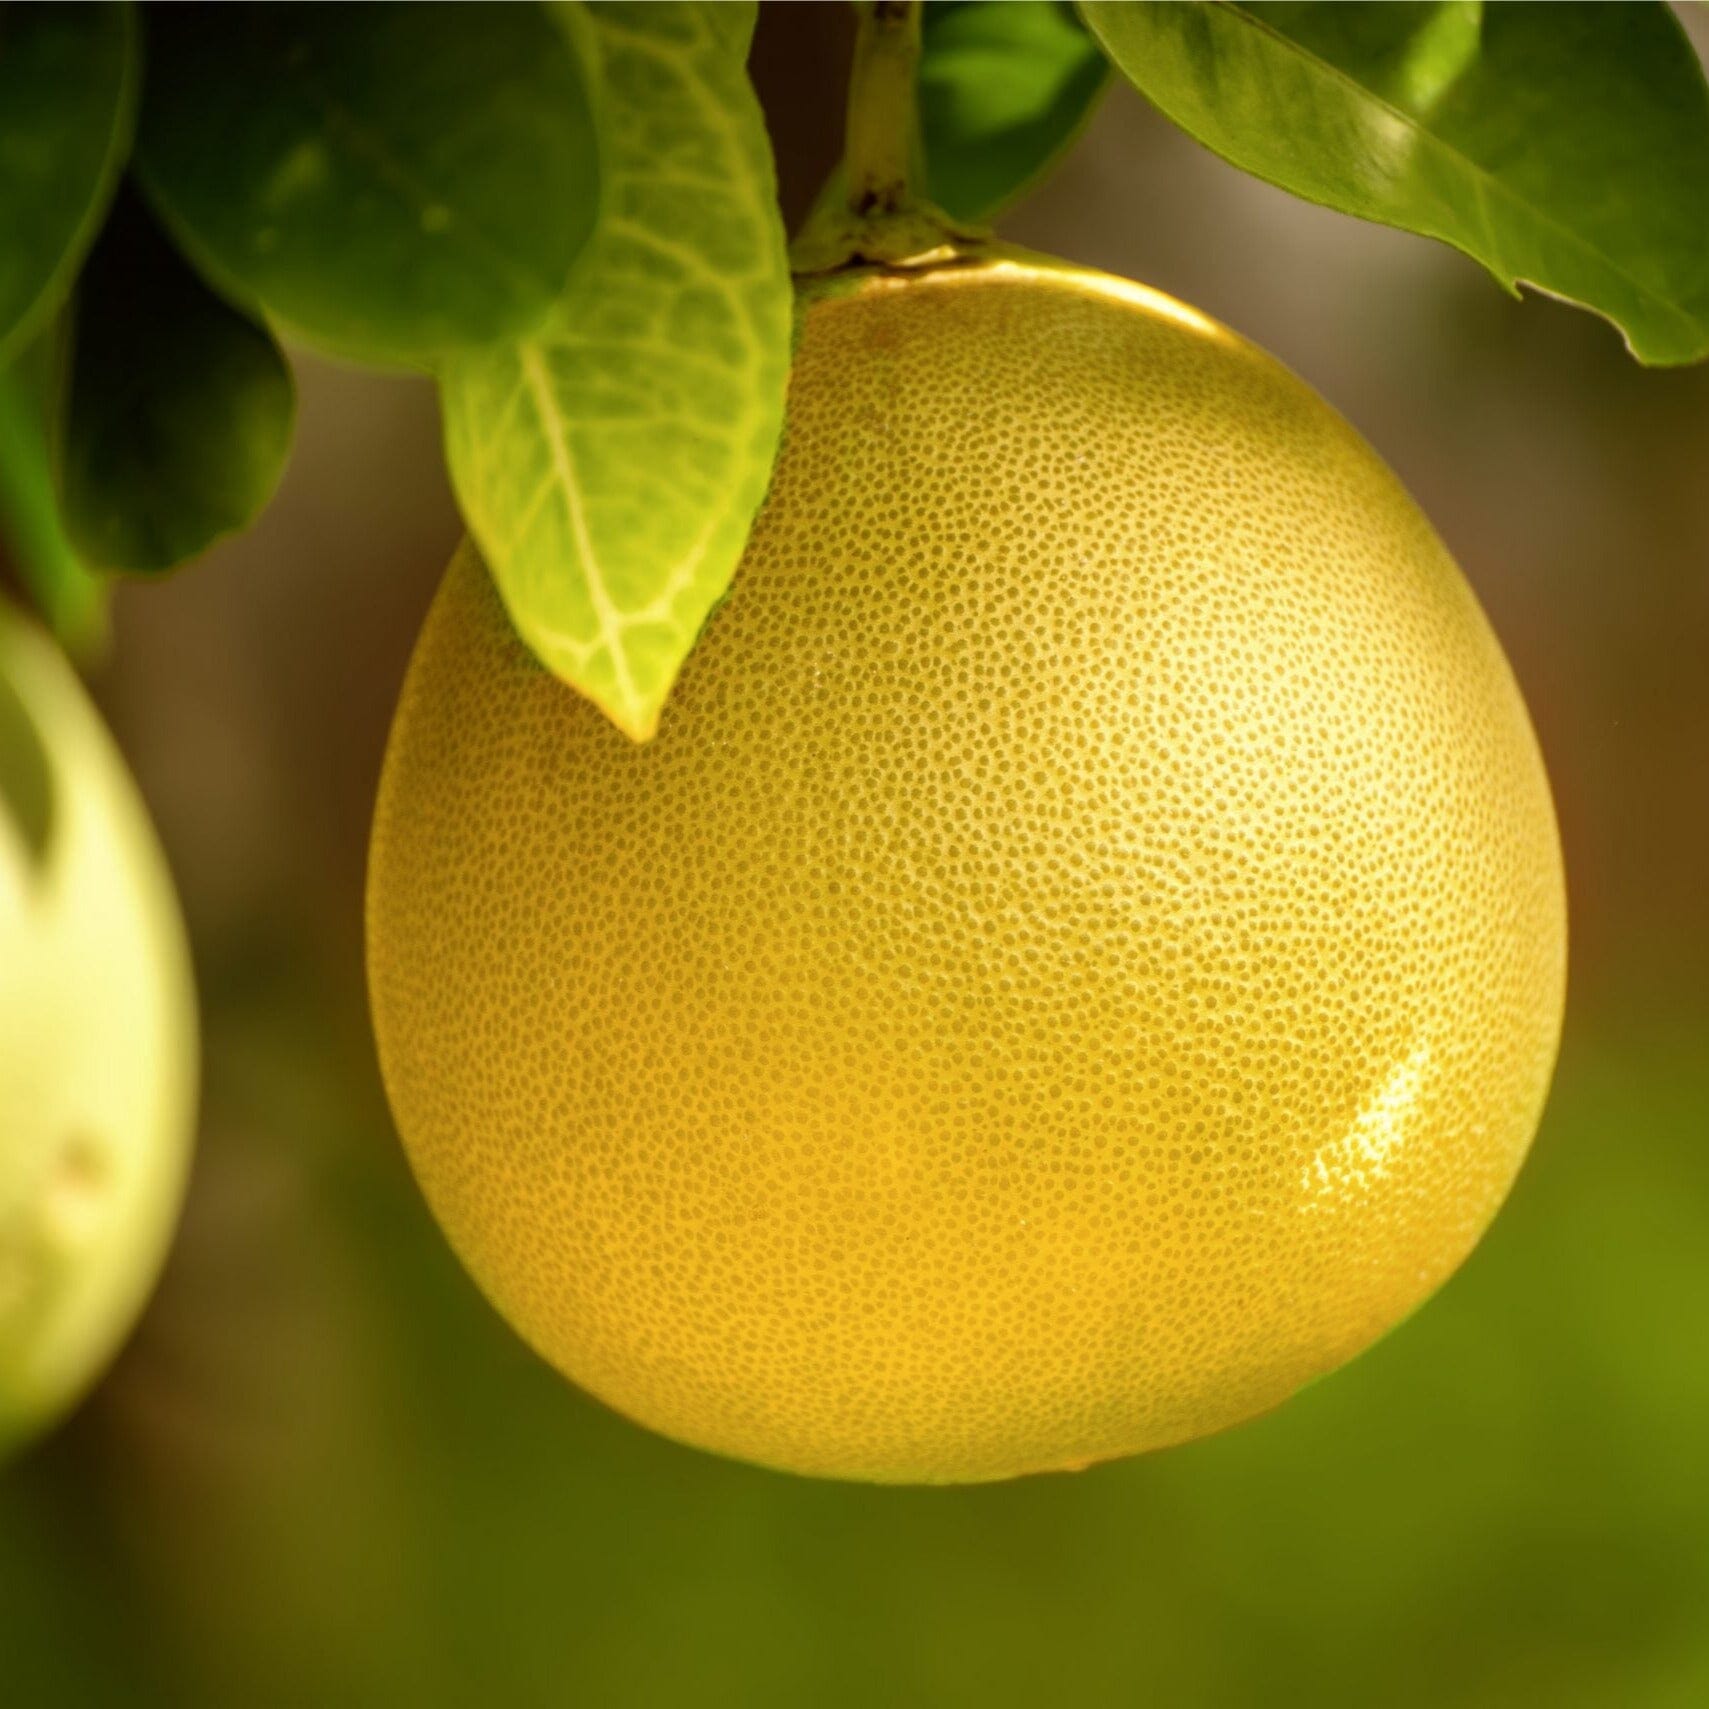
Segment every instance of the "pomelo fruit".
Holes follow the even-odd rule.
[[[382,1065],[396,1119],[427,1198],[480,1286],[546,1359],[617,1409],[684,1442],[795,1471],[893,1482],[987,1480],[1176,1444],[1259,1413],[1381,1336],[1456,1268],[1496,1212],[1537,1126],[1561,1026],[1566,951],[1562,868],[1545,770],[1514,679],[1471,590],[1396,478],[1337,414],[1277,362],[1187,307],[1127,282],[1007,252],[909,272],[850,273],[804,296],[783,453],[745,559],[645,747],[532,662],[472,553],[456,558],[424,628],[398,709],[376,812],[369,889],[369,974]]]
[[[42,634],[0,604],[0,723],[13,781],[35,769],[46,782],[44,827],[0,803],[0,1455],[47,1426],[83,1395],[126,1337],[159,1273],[180,1205],[192,1140],[197,1069],[194,995],[186,940],[170,879],[146,812],[116,748],[69,666]]]

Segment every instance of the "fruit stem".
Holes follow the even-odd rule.
[[[88,662],[101,652],[106,638],[105,601],[99,583],[84,565],[65,534],[56,504],[46,414],[23,375],[24,358],[0,368],[0,534],[4,534],[18,577],[58,637],[80,661]]]
[[[921,0],[863,0],[851,76],[842,167],[823,193],[792,248],[792,262],[797,275],[819,275],[865,266],[912,268],[942,264],[989,237],[983,230],[959,227],[920,195],[923,160],[919,137],[917,87],[921,47]]]
[[[859,220],[899,214],[911,205],[919,144],[917,114],[917,80],[921,39],[921,0],[870,0],[861,7],[847,110],[844,163],[847,208]]]

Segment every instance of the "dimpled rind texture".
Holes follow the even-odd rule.
[[[161,1270],[183,1197],[195,1121],[197,1029],[189,950],[168,872],[143,804],[118,752],[67,662],[44,636],[0,606],[0,671],[16,692],[44,746],[53,783],[53,819],[44,857],[35,862],[0,807],[0,1457],[43,1429],[80,1399],[127,1336]]]
[[[430,1203],[483,1290],[549,1361],[617,1409],[680,1440],[784,1469],[882,1481],[976,1481],[1084,1463],[1187,1440],[1255,1415],[1370,1344],[1455,1270],[1500,1205],[1540,1118],[1564,1005],[1565,911],[1557,833],[1536,741],[1500,648],[1454,563],[1392,474],[1336,413],[1272,359],[1172,300],[1117,280],[1016,259],[852,286],[804,304],[781,463],[745,559],[646,747],[634,745],[529,659],[472,553],[454,561],[423,632],[400,704],[380,794],[370,868],[369,971],[383,1071],[398,1124]]]

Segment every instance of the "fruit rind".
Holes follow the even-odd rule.
[[[548,1359],[620,1411],[697,1446],[791,1470],[881,1481],[982,1481],[1160,1447],[1253,1417],[1366,1346],[1454,1270],[1497,1210],[1536,1126],[1557,1045],[1565,976],[1564,886],[1548,785],[1518,689],[1477,602],[1417,508],[1356,432],[1276,361],[1162,293],[1007,252],[969,265],[847,273],[807,288],[782,461],[732,594],[709,625],[647,750],[634,751],[527,663],[472,556],[453,564],[410,669],[380,791],[370,876],[369,963],[382,1071],[425,1193],[483,1290]]]

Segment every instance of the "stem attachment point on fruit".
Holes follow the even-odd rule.
[[[850,83],[843,164],[791,248],[796,274],[819,275],[860,266],[915,268],[958,258],[967,243],[977,244],[990,236],[980,228],[962,228],[922,197],[923,159],[919,136],[917,86],[921,46],[921,0],[866,0],[862,7]]]

